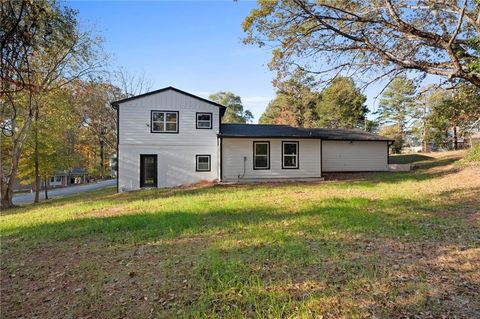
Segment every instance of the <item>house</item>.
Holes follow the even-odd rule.
[[[50,178],[47,182],[49,188],[63,187],[75,184],[85,184],[87,181],[87,172],[85,168],[77,167],[70,170],[58,171],[52,176]],[[42,188],[44,188],[44,183],[42,180]]]
[[[75,184],[83,184],[88,181],[87,172],[85,168],[77,167],[70,170],[61,170],[57,171],[51,176],[47,180],[47,184],[48,188],[56,188],[69,186]],[[14,184],[14,192],[21,192],[30,191],[35,188],[34,184],[26,178],[22,180],[16,180]],[[40,184],[40,189],[45,189],[45,182],[42,177]]]
[[[117,137],[118,171],[118,191],[125,191],[148,187],[169,187],[195,183],[203,180],[228,182],[266,180],[321,178],[324,172],[388,171],[388,152],[391,141],[387,138],[357,130],[333,129],[315,129],[297,128],[285,125],[223,124],[221,119],[227,108],[219,104],[172,87],[168,87],[159,90],[117,101],[111,104],[117,111],[118,133]]]

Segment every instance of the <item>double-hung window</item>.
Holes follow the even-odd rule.
[[[263,142],[258,141],[260,142],[254,142],[253,147],[254,158],[253,161],[253,169],[258,170],[266,170],[270,169],[270,144],[267,140],[267,142]]]
[[[196,155],[196,171],[211,171],[211,156],[209,155]]]
[[[212,127],[212,113],[196,113],[196,128],[199,129],[211,129]]]
[[[151,111],[151,133],[178,133],[178,111]]]
[[[282,168],[287,169],[295,169],[299,168],[298,161],[298,149],[299,143],[297,142],[293,142],[285,141],[283,142],[282,143]]]

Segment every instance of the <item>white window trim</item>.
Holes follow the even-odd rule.
[[[254,141],[253,144],[253,169],[256,170],[269,170],[270,168],[270,142],[268,141]],[[266,144],[267,146],[267,154],[257,154],[256,151],[256,145],[260,145],[262,144]],[[267,159],[267,166],[259,166],[261,167],[256,166],[256,157],[266,157]]]
[[[282,169],[298,169],[299,167],[299,142],[297,141],[282,141]],[[285,145],[287,145],[288,144],[292,144],[296,145],[296,153],[294,154],[285,154]],[[296,165],[292,166],[287,166],[285,163],[285,158],[288,157],[294,157]]]
[[[151,113],[151,133],[178,133],[179,131],[179,112],[177,111],[170,111],[156,110],[152,110]],[[163,113],[163,121],[155,121],[153,120],[154,114],[160,114],[158,113]],[[155,130],[154,127],[154,123],[163,123],[164,130]],[[175,114],[175,121],[167,121],[167,114]],[[175,124],[175,130],[167,130],[167,124]]]

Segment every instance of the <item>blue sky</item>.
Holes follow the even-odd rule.
[[[205,97],[212,93],[220,91],[231,91],[241,96],[244,106],[252,111],[256,122],[268,103],[276,94],[271,82],[275,74],[268,70],[267,64],[270,59],[270,50],[242,44],[241,39],[244,35],[241,23],[255,5],[254,1],[229,1],[68,1],[67,5],[78,10],[82,28],[93,29],[105,39],[104,48],[111,57],[112,66],[122,66],[130,73],[139,75],[143,74],[152,81],[152,90],[171,85],[183,90]],[[367,104],[370,110],[375,109],[373,97],[382,89],[381,83],[368,88],[365,93],[368,98]]]

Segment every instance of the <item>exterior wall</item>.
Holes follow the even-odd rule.
[[[210,104],[172,90],[165,91],[125,102],[119,105],[119,155],[118,164],[119,170],[118,183],[119,191],[133,190],[140,188],[140,154],[158,154],[158,187],[169,187],[194,183],[204,180],[218,180],[218,156],[217,135],[219,131],[219,124],[220,108]],[[179,111],[178,133],[152,133],[150,126],[151,110],[170,111]],[[196,129],[196,112],[205,112],[212,113],[212,129]],[[204,154],[211,154],[211,172],[196,172],[196,156]]]
[[[172,90],[161,92],[125,102],[119,105],[120,113],[119,118],[120,126],[119,145],[184,146],[196,146],[200,147],[207,146],[216,145],[217,135],[219,132],[219,122],[220,108],[208,103],[177,92]],[[179,111],[179,133],[151,133],[150,125],[151,113],[152,110],[169,111]],[[196,112],[204,112],[213,113],[212,129],[196,129]]]
[[[223,138],[222,144],[222,181],[238,181],[252,179],[301,178],[317,178],[321,177],[321,154],[320,139],[260,139],[238,138]],[[266,170],[253,170],[253,141],[270,141],[270,169]],[[282,169],[282,141],[299,141],[299,169]],[[246,157],[245,166],[245,173],[244,170],[244,157]]]
[[[387,156],[388,147],[386,141],[328,141],[324,140],[322,145],[323,155],[322,163],[323,167],[323,172],[343,172],[366,171],[388,171],[388,154]]]
[[[119,191],[135,190],[140,188],[140,154],[157,154],[158,160],[158,165],[157,169],[158,175],[158,187],[171,187],[199,182],[205,180],[210,181],[218,179],[218,167],[217,144],[213,146],[204,147],[188,146],[156,146],[152,147],[137,145],[119,145],[119,152],[120,156],[119,161],[120,165],[119,186]],[[205,154],[211,155],[211,171],[207,172],[196,172],[196,155],[203,155]]]

